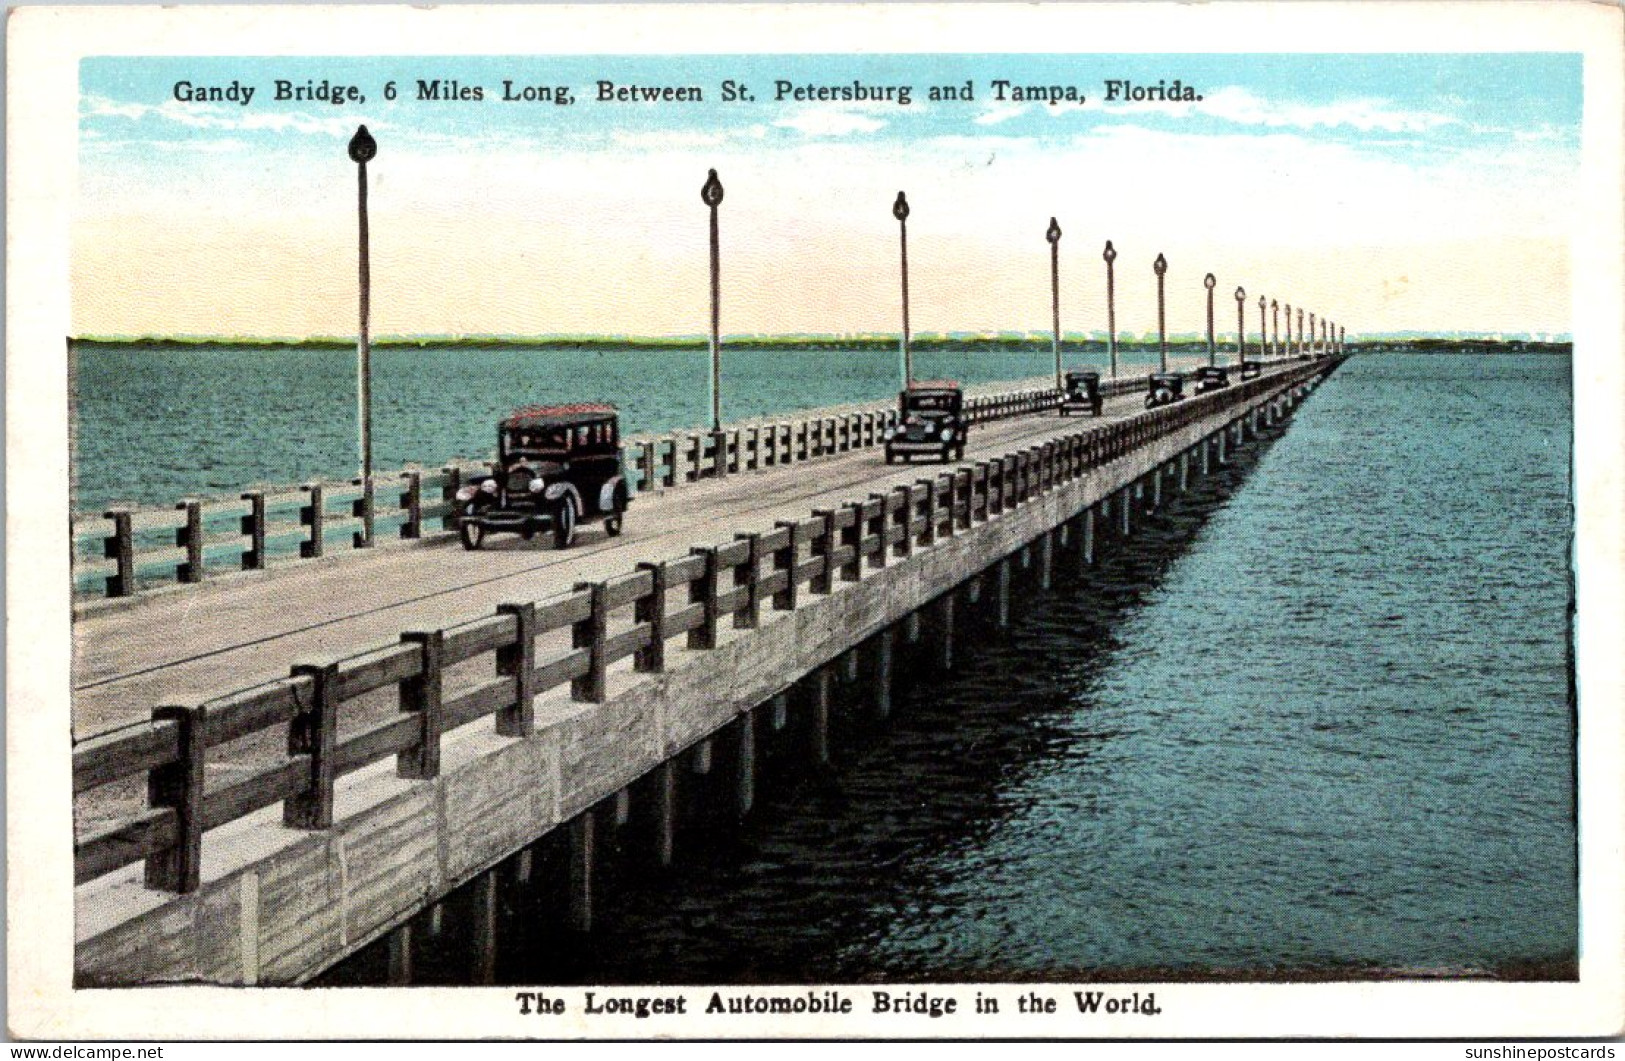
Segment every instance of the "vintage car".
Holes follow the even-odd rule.
[[[1153,373],[1148,376],[1148,391],[1144,407],[1148,409],[1182,400],[1186,397],[1183,392],[1184,377],[1177,373]]]
[[[1241,378],[1245,380],[1258,377],[1262,371],[1262,362],[1254,360],[1243,360],[1241,363]]]
[[[1103,400],[1100,387],[1100,373],[1095,371],[1072,371],[1065,374],[1065,391],[1059,407],[1060,415],[1065,416],[1086,411],[1095,416],[1101,415]]]
[[[963,459],[968,425],[963,412],[963,392],[956,381],[915,381],[899,394],[900,417],[898,426],[886,428],[884,437],[886,463],[891,464],[900,456],[907,463],[916,455],[929,455],[946,462],[952,459]]]
[[[1194,389],[1196,393],[1203,393],[1212,390],[1228,387],[1230,383],[1227,367],[1206,366],[1196,369],[1194,377]]]
[[[616,407],[602,404],[574,404],[523,408],[501,422],[498,429],[498,456],[491,475],[470,478],[455,494],[455,511],[460,539],[467,550],[479,549],[488,533],[513,532],[528,540],[541,530],[550,529],[557,549],[573,544],[579,524],[600,517],[609,536],[619,536],[630,497],[623,474]]]

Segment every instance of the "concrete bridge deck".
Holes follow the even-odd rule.
[[[491,537],[481,551],[467,553],[448,537],[410,548],[339,554],[320,562],[289,566],[205,584],[81,616],[74,624],[73,727],[76,739],[149,718],[152,708],[165,704],[196,702],[285,675],[294,663],[366,649],[395,639],[401,630],[439,626],[486,614],[503,601],[531,600],[684,552],[688,547],[766,527],[867,490],[882,492],[942,469],[933,462],[887,466],[877,447],[836,454],[810,462],[737,474],[635,499],[620,538],[607,538],[597,523],[583,528],[574,548],[556,552],[544,534],[530,543],[510,535]],[[1048,413],[979,425],[970,431],[966,463],[1143,411],[1143,397],[1133,394],[1108,399],[1101,420]],[[1265,373],[1289,371],[1294,361],[1268,367]]]

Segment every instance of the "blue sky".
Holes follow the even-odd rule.
[[[486,302],[384,304],[384,319],[405,332],[567,332],[609,327],[600,291],[570,298],[559,272],[633,271],[623,290],[638,303],[627,330],[690,334],[691,296],[669,279],[694,263],[664,257],[686,247],[698,186],[709,166],[723,170],[731,229],[790,242],[810,261],[849,257],[880,272],[886,208],[900,186],[917,202],[922,240],[940,236],[944,253],[991,270],[971,299],[924,292],[924,327],[1026,327],[1044,319],[1029,278],[1006,277],[1004,262],[1053,212],[1074,239],[1114,238],[1125,253],[1238,271],[1272,291],[1302,280],[1301,298],[1327,305],[1341,294],[1371,329],[1567,330],[1567,251],[1578,170],[1582,88],[1578,54],[652,56],[91,58],[82,62],[76,331],[185,331],[205,277],[230,272],[245,243],[288,264],[291,279],[319,266],[290,260],[344,228],[348,137],[364,121],[381,144],[372,169],[379,223],[419,231],[441,225],[432,248],[402,249],[401,267],[450,252],[472,271],[490,270]],[[856,331],[889,326],[888,295],[832,280],[809,296],[793,290],[733,317],[742,330]],[[259,322],[246,294],[229,303],[236,334],[344,331],[346,317],[321,291],[271,297]],[[497,293],[515,271],[491,260],[498,234],[523,235],[550,255],[522,280],[549,284],[548,311],[514,313]],[[798,85],[911,85],[911,103],[772,100],[776,80]],[[185,247],[158,290],[132,290],[109,246],[154,252],[175,238]],[[626,85],[699,85],[703,103],[596,103],[596,80]],[[274,80],[357,85],[366,103],[276,102]],[[1149,86],[1180,80],[1200,101],[1105,102],[1108,78]],[[1087,102],[1050,104],[995,99],[993,81],[1074,87]],[[251,103],[177,101],[176,82],[254,86]],[[570,86],[575,105],[499,102],[504,78],[518,85]],[[416,82],[437,77],[483,88],[483,102],[419,102]],[[764,250],[760,259],[731,258],[746,285],[782,284]],[[1548,281],[1540,292],[1508,291],[1512,257]],[[969,83],[974,101],[931,102],[928,88]],[[728,78],[748,86],[754,102],[724,102],[720,86]],[[1331,266],[1339,254],[1363,262],[1360,276]],[[238,281],[245,291],[266,275],[262,262]],[[291,298],[318,307],[290,315]]]

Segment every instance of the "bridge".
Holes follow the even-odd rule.
[[[1005,626],[1015,580],[1027,573],[1043,589],[1062,565],[1087,566],[1175,492],[1282,419],[1346,356],[1337,343],[1313,356],[1266,361],[1259,376],[1152,410],[1143,408],[1144,379],[1112,383],[1101,418],[1060,419],[1056,392],[1041,388],[974,398],[966,459],[953,465],[887,466],[876,448],[893,410],[856,409],[684,438],[632,440],[626,454],[636,498],[620,538],[589,528],[569,551],[510,538],[469,553],[455,547],[432,491],[455,492],[455,467],[430,485],[408,476],[396,524],[411,529],[399,547],[327,552],[321,492],[304,489],[304,560],[267,564],[264,494],[224,513],[241,524],[242,541],[211,546],[242,556],[244,572],[207,576],[205,504],[185,501],[171,518],[179,585],[145,592],[134,577],[138,513],[110,513],[105,530],[109,601],[80,603],[75,620],[74,731],[76,974],[80,986],[177,981],[253,984],[303,983],[378,939],[387,939],[392,982],[411,981],[413,917],[464,885],[475,885],[474,945],[488,978],[496,924],[494,867],[514,859],[527,876],[534,844],[557,833],[569,844],[565,906],[573,929],[592,929],[596,851],[605,833],[636,821],[656,863],[677,858],[685,800],[724,799],[729,814],[749,814],[767,743],[824,763],[841,734],[830,710],[833,682],[858,677],[875,714],[889,712],[895,654],[903,644],[948,668],[972,612]],[[697,789],[684,779],[722,773],[728,782]]]

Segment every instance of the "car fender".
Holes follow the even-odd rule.
[[[584,507],[579,493],[573,484],[565,482],[549,484],[544,492],[544,497],[550,501],[556,501],[563,497],[569,496],[578,515],[584,513]]]
[[[605,481],[601,487],[599,497],[599,511],[608,513],[614,510],[616,487],[623,481],[617,476]]]

